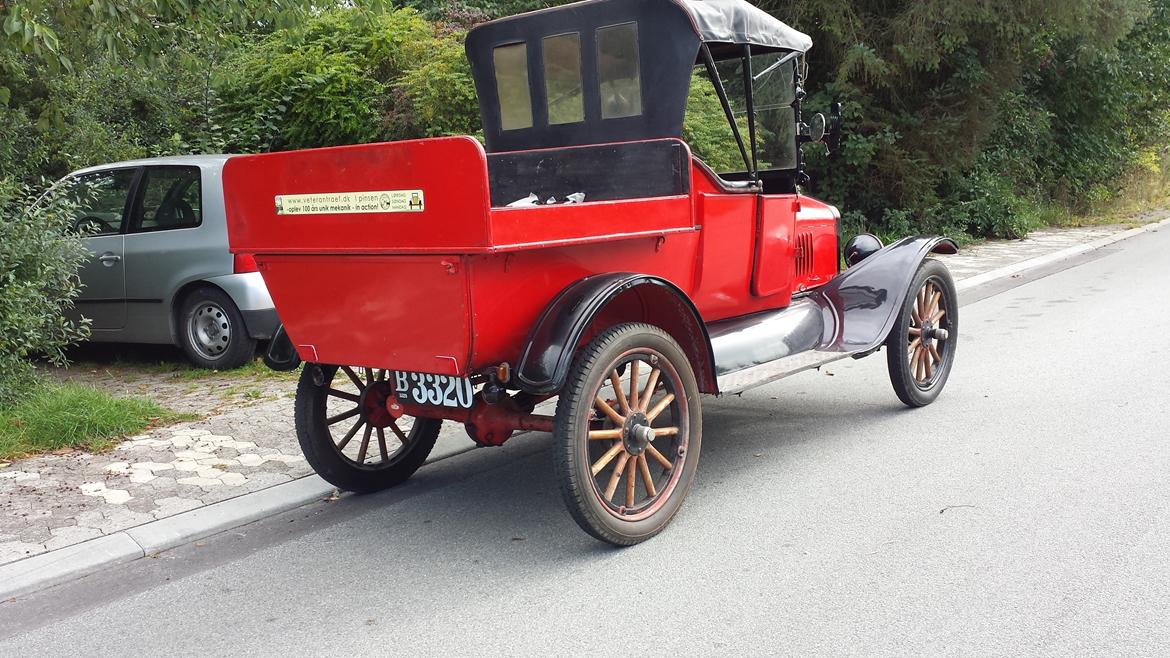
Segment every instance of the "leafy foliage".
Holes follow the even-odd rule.
[[[807,147],[810,191],[842,207],[850,229],[887,233],[923,231],[1011,236],[1025,233],[1054,205],[1081,212],[1114,200],[1122,181],[1165,158],[1170,125],[1170,0],[980,0],[805,0],[799,3],[763,0],[759,4],[814,37],[805,116],[841,99],[847,134],[844,154],[833,162]],[[21,21],[19,30],[0,38],[0,69],[10,102],[0,109],[0,175],[31,182],[87,164],[148,155],[216,151],[258,151],[479,132],[479,110],[461,42],[467,28],[490,18],[563,3],[558,0],[364,1],[332,4],[154,0],[25,0],[0,7],[0,33],[10,15]],[[740,168],[738,149],[709,83],[693,83],[683,137],[717,170]],[[49,29],[76,73],[69,74],[44,43]],[[24,24],[41,25],[34,33],[26,44]]]
[[[462,33],[454,23],[435,27],[410,8],[378,13],[343,6],[325,12],[296,27],[277,31],[252,46],[244,47],[222,67],[214,86],[219,100],[217,119],[229,129],[224,138],[228,149],[250,151],[322,146],[457,133],[468,134],[478,130],[478,111],[469,68],[462,53]]]
[[[28,358],[39,353],[58,365],[65,360],[64,348],[87,334],[88,324],[84,321],[73,321],[66,317],[79,291],[77,270],[88,253],[79,236],[71,230],[72,206],[64,195],[48,199],[31,211],[25,211],[34,198],[28,190],[0,180],[0,407],[14,402],[31,388],[34,375]]]
[[[1170,3],[1165,0],[1073,0],[1056,4],[1040,0],[987,0],[977,3],[948,0],[809,0],[801,3],[760,3],[788,22],[811,31],[816,45],[809,55],[811,75],[806,110],[824,109],[834,98],[844,101],[847,137],[843,158],[831,163],[813,153],[808,159],[814,191],[844,208],[856,224],[887,234],[901,229],[963,231],[982,236],[1016,237],[1029,230],[1053,201],[1081,211],[1117,192],[1119,178],[1138,165],[1140,154],[1167,148],[1167,109],[1170,105]]]
[[[11,108],[0,108],[0,175],[40,186],[42,177],[55,179],[75,169],[99,163],[197,150],[214,151],[221,146],[215,143],[210,110],[209,73],[204,67],[215,54],[178,51],[158,56],[149,66],[98,57],[71,74],[53,75],[24,58],[15,69],[20,84],[13,85]]]
[[[265,27],[291,24],[306,13],[312,3],[295,0],[18,0],[0,3],[0,74],[6,74],[5,64],[11,63],[11,55],[26,55],[48,70],[73,72],[75,63],[90,58],[102,50],[113,60],[132,59],[146,61],[181,44],[196,42],[220,42],[236,34]],[[4,82],[0,79],[0,105],[4,104],[11,90]]]

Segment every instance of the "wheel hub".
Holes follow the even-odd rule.
[[[393,393],[393,389],[388,382],[378,381],[367,385],[362,392],[358,402],[361,410],[361,417],[370,425],[377,428],[385,428],[393,423],[394,417],[387,408],[387,401]]]
[[[631,455],[636,457],[644,453],[647,446],[655,439],[655,432],[645,414],[636,411],[628,417],[623,425],[622,440],[626,451]]]
[[[225,351],[231,338],[231,326],[224,310],[215,304],[207,303],[197,308],[190,320],[188,330],[194,347],[206,357],[214,359]]]

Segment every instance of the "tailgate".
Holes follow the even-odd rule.
[[[324,255],[257,255],[258,265],[291,341],[304,361],[465,376],[470,352],[470,324],[466,271],[462,259],[456,256]]]

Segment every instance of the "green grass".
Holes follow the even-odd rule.
[[[299,371],[285,372],[274,371],[266,367],[262,360],[257,358],[239,368],[231,370],[218,370],[197,368],[184,363],[172,362],[162,362],[147,365],[143,368],[154,373],[169,375],[172,379],[183,380],[198,380],[214,376],[244,379],[278,379],[295,380],[299,375]]]
[[[92,451],[108,450],[121,437],[163,424],[198,418],[194,415],[176,413],[146,400],[135,398],[117,398],[92,387],[74,383],[56,384],[41,384],[30,396],[10,407],[0,410],[0,459],[9,459],[66,448],[80,448]]]

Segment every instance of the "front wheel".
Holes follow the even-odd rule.
[[[576,358],[558,402],[554,434],[555,464],[568,510],[580,527],[595,538],[617,545],[631,545],[647,540],[663,530],[681,506],[694,477],[701,447],[702,423],[698,388],[689,360],[678,344],[659,328],[644,324],[621,324],[594,338]]]
[[[394,486],[406,480],[422,465],[433,448],[440,430],[442,420],[403,416],[395,419],[386,408],[386,400],[394,393],[385,370],[326,365],[307,364],[302,371],[295,398],[295,421],[297,436],[306,460],[321,477],[340,489],[360,493],[369,493]]]
[[[934,401],[945,386],[954,361],[958,335],[958,297],[952,277],[944,264],[932,259],[926,259],[916,274],[898,319],[886,341],[888,370],[895,393],[904,404],[911,407],[922,407]]]

